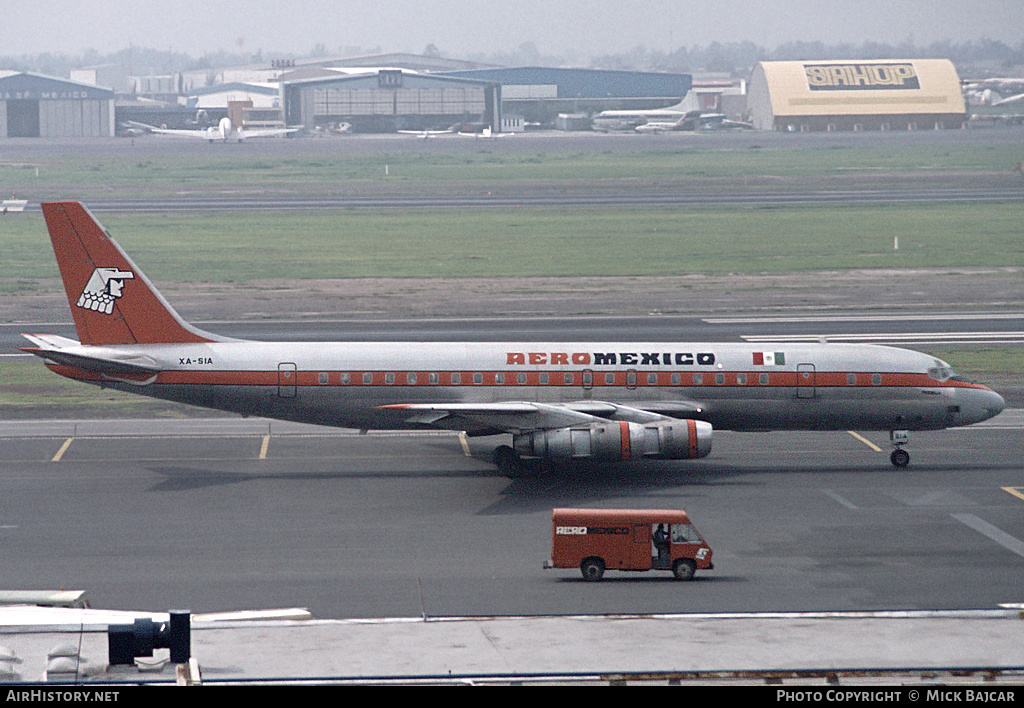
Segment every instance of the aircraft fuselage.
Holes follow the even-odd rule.
[[[740,431],[806,429],[931,430],[970,424],[990,417],[1002,409],[1002,398],[985,387],[945,376],[945,365],[933,357],[912,351],[871,345],[827,344],[774,345],[779,352],[764,352],[756,345],[724,343],[435,343],[401,342],[325,343],[215,342],[198,344],[159,344],[74,347],[89,357],[145,366],[153,373],[102,373],[54,363],[50,368],[70,378],[150,396],[244,414],[344,427],[398,429],[424,426],[409,419],[404,409],[380,408],[397,404],[604,401],[672,413],[672,403],[684,403],[685,417],[709,422],[714,428]]]

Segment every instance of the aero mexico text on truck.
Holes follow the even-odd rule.
[[[685,512],[677,510],[572,509],[554,509],[552,515],[552,557],[544,563],[544,568],[578,568],[587,581],[600,581],[606,570],[646,571],[652,569],[670,570],[680,580],[690,580],[696,571],[713,569],[711,549],[694,527]]]

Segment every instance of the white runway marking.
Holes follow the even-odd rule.
[[[989,523],[972,514],[961,513],[959,514],[952,514],[953,518],[994,541],[1001,546],[1024,558],[1024,542],[1018,539]]]

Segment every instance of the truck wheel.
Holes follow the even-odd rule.
[[[673,567],[673,573],[678,580],[688,581],[693,579],[696,569],[696,565],[691,559],[681,559],[676,561]]]
[[[602,579],[605,568],[604,562],[598,558],[588,558],[581,563],[581,572],[584,579],[589,582],[596,582]]]

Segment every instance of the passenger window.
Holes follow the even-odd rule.
[[[672,385],[679,385],[681,382],[681,378],[680,374],[676,373],[672,373],[674,374],[671,374],[671,381]]]
[[[318,374],[318,383],[322,385],[328,383],[329,377],[328,373],[322,372]]]
[[[574,375],[571,373],[564,373],[564,383],[567,385],[572,385],[574,381]]]
[[[520,385],[526,384],[527,380],[527,377],[525,373],[521,373],[517,374],[517,383]]]
[[[504,384],[505,382],[505,377],[503,373],[496,373],[495,376],[495,384]]]
[[[482,384],[483,382],[483,378],[482,373],[474,373],[473,376],[473,383],[476,384]]]
[[[847,384],[851,386],[855,386],[856,384],[856,374],[850,373],[847,376]]]
[[[455,385],[459,385],[461,382],[461,373],[457,372],[452,373],[450,378],[451,380],[451,384]]]
[[[759,383],[762,385],[769,385],[769,374],[765,373],[761,373],[759,376]]]
[[[541,385],[545,385],[549,383],[549,374],[547,373],[541,373],[539,377],[539,382]]]
[[[746,374],[742,373],[738,374],[737,375],[737,384],[740,385],[744,385],[747,383],[747,379]]]
[[[350,374],[347,372],[345,372],[340,374],[340,384],[350,384]]]
[[[647,383],[650,385],[656,385],[658,377],[656,373],[650,372],[647,377]]]
[[[372,384],[372,373],[370,372],[365,372],[363,375],[363,383],[366,385]]]
[[[395,384],[395,375],[393,372],[385,373],[385,384]]]
[[[435,384],[435,385],[439,383],[439,375],[436,373],[429,373],[428,378],[430,384]]]
[[[694,385],[702,385],[703,381],[702,374],[697,373],[693,375],[693,381]]]
[[[608,385],[613,385],[615,382],[615,373],[606,373],[605,378],[605,383]]]
[[[875,385],[880,385],[881,383],[881,375],[876,373],[877,374],[872,374],[871,379],[872,384]]]
[[[409,372],[407,375],[407,383],[410,385],[415,385],[417,382],[417,374],[414,372]]]

